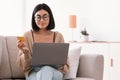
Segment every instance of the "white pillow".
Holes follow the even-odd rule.
[[[78,68],[79,64],[80,55],[81,49],[81,47],[76,47],[78,48],[70,49],[68,55],[69,56],[70,68],[68,72],[64,75],[64,79],[71,79],[76,78]]]

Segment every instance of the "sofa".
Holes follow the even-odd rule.
[[[17,66],[16,63],[17,53],[18,55],[17,41],[16,36],[0,36],[0,80],[25,80],[23,71],[22,70],[22,69]],[[93,55],[87,54],[81,54],[80,57],[79,62],[79,66],[77,71],[77,75],[75,79],[72,80],[103,80],[104,63],[104,59],[103,55],[97,54],[91,54]]]

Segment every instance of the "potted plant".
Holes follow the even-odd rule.
[[[81,31],[81,34],[85,36],[88,36],[89,35],[87,31],[86,32],[86,28],[83,28],[85,29]]]
[[[82,36],[83,34],[82,39],[83,42],[88,42],[89,38],[88,35],[89,37],[89,35],[85,27],[84,30],[81,31]]]

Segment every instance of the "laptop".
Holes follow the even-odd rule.
[[[32,61],[31,65],[34,66],[41,66],[48,65],[53,67],[58,68],[66,64],[67,58],[68,57],[69,43],[33,43],[33,50]]]

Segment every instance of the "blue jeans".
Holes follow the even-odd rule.
[[[42,67],[34,67],[33,69],[28,76],[27,78],[26,76],[26,80],[63,80],[63,73],[62,73],[56,69],[52,67],[48,66],[44,66]]]

